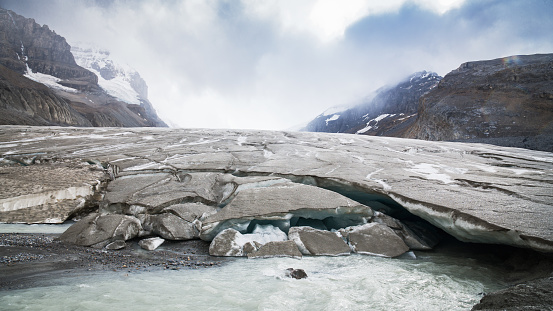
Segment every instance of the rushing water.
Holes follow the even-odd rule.
[[[183,310],[191,308],[195,310],[466,310],[479,301],[482,292],[498,289],[497,279],[501,276],[493,269],[476,265],[471,259],[432,254],[424,255],[416,259],[390,259],[358,255],[339,257],[305,257],[301,260],[288,258],[258,259],[254,260],[242,259],[233,260],[219,267],[201,269],[171,270],[126,273],[122,272],[99,273],[47,281],[43,286],[28,289],[0,292],[0,309],[8,310]],[[307,279],[298,280],[285,277],[285,270],[290,267],[304,269],[308,275]]]

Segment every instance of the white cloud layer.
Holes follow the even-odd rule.
[[[124,61],[136,69],[149,85],[149,98],[162,118],[169,123],[185,127],[284,129],[308,121],[331,106],[354,103],[381,86],[420,70],[431,70],[443,75],[466,61],[495,58],[516,54],[548,53],[553,51],[553,22],[544,8],[549,4],[545,1],[489,0],[485,1],[455,0],[354,0],[342,1],[320,0],[241,0],[190,0],[180,1],[144,0],[140,1],[0,0],[0,5],[46,25],[72,42],[89,41],[110,50],[114,58]]]

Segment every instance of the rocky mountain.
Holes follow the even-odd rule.
[[[0,124],[53,125],[92,126],[167,126],[159,118],[152,106],[144,96],[134,102],[130,102],[106,91],[99,83],[99,78],[95,73],[78,65],[66,40],[45,26],[38,25],[34,20],[23,17],[11,11],[0,8]],[[138,81],[137,88],[145,89]]]
[[[433,72],[421,71],[410,76],[393,86],[382,87],[360,104],[348,109],[329,109],[310,122],[302,130],[306,131],[317,132],[347,133],[380,136],[399,136],[403,129],[412,123],[417,112],[419,97],[436,86],[441,77]]]
[[[549,151],[553,151],[553,54],[539,54],[514,56],[484,61],[467,62],[445,76],[435,88],[420,98],[417,119],[402,137],[430,140],[449,140],[479,142]]]

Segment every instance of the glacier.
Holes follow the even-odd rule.
[[[462,241],[481,243],[504,244],[553,253],[553,157],[552,153],[487,145],[320,133],[232,130],[135,128],[129,129],[89,129],[46,127],[2,126],[0,137],[0,154],[4,169],[46,168],[53,163],[47,159],[62,159],[80,164],[80,170],[94,168],[104,172],[104,177],[94,176],[95,199],[103,213],[122,213],[132,217],[170,213],[170,206],[192,203],[210,208],[214,212],[194,214],[190,219],[180,215],[185,223],[195,225],[204,239],[210,240],[225,229],[232,228],[244,235],[253,234],[254,227],[271,225],[286,233],[291,226],[307,225],[317,229],[336,230],[375,221],[376,212],[387,214],[410,227],[412,222],[422,220]],[[31,195],[33,187],[49,181],[27,180],[27,185],[20,186],[17,195]],[[45,214],[22,208],[19,217],[47,218]],[[50,183],[53,191],[68,189],[71,185]],[[0,221],[10,222],[10,211],[0,212]],[[5,200],[16,196],[4,190],[0,198]],[[69,173],[77,167],[65,166]],[[19,163],[31,163],[18,168]]]

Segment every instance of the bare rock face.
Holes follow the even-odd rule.
[[[134,217],[123,215],[102,215],[94,213],[85,217],[69,228],[60,236],[60,240],[67,243],[98,248],[104,247],[115,241],[125,241],[133,238],[137,236],[141,229],[140,221]]]
[[[434,89],[420,99],[417,119],[402,137],[432,140],[452,140],[482,142],[548,151],[553,151],[553,99],[552,74],[553,54],[539,54],[513,56],[491,60],[468,62],[447,74]]]
[[[386,257],[396,257],[408,251],[409,248],[397,234],[391,229],[388,226],[376,223],[368,223],[368,224],[356,227],[344,229],[347,234],[348,243],[351,245],[353,251],[357,253],[374,255]]]
[[[289,241],[275,241],[267,243],[262,246],[255,252],[248,254],[248,258],[261,258],[284,257],[301,258],[302,254],[299,250],[296,244],[292,241],[288,240]]]
[[[290,240],[294,241],[303,255],[325,255],[329,256],[350,255],[351,250],[344,240],[334,232],[314,229],[310,227],[292,227],[289,231],[288,236]]]

